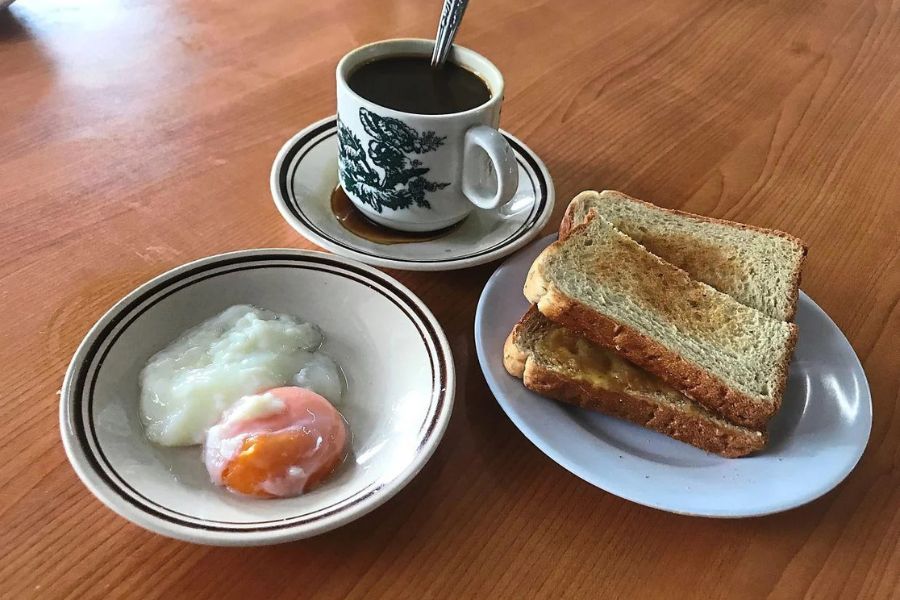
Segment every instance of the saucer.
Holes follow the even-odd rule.
[[[465,268],[489,262],[508,255],[525,245],[539,234],[551,215],[555,197],[552,180],[543,162],[523,142],[501,130],[514,152],[519,168],[519,186],[511,203],[518,209],[512,216],[501,217],[494,212],[476,209],[458,226],[437,239],[405,243],[383,244],[357,236],[338,222],[331,208],[331,195],[338,184],[337,167],[338,152],[336,116],[331,116],[313,124],[298,133],[281,148],[273,165],[270,182],[274,201],[285,220],[306,239],[334,253],[375,266],[407,270],[436,271]]]
[[[827,314],[801,291],[796,316],[799,334],[781,410],[768,426],[769,442],[763,451],[744,458],[728,459],[711,454],[626,421],[547,399],[524,388],[522,381],[509,375],[503,367],[503,345],[508,333],[530,306],[521,292],[528,269],[540,251],[556,239],[555,235],[541,239],[504,262],[487,282],[476,310],[475,335],[477,356],[490,389],[505,412],[526,437],[555,462],[590,484],[633,502],[674,513],[712,517],[750,517],[780,512],[808,503],[837,486],[854,468],[867,445],[872,423],[872,403],[866,375],[849,342]]]

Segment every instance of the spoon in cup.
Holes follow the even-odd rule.
[[[439,21],[435,44],[431,60],[431,66],[434,68],[441,68],[448,56],[469,0],[444,0],[441,16]]]

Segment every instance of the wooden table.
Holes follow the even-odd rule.
[[[142,281],[181,263],[218,252],[249,247],[310,247],[279,217],[269,196],[267,175],[280,144],[305,124],[334,112],[333,69],[341,54],[362,43],[390,37],[431,35],[439,9],[439,1],[233,2],[114,0],[102,3],[21,0],[0,17],[0,202],[0,598],[57,597],[427,597],[798,597],[883,598],[900,595],[900,408],[898,394],[900,315],[900,5],[890,0],[796,0],[788,2],[472,0],[459,41],[491,58],[505,72],[508,89],[502,124],[542,156],[555,180],[559,203],[551,231],[568,199],[584,188],[614,188],[672,207],[784,229],[806,239],[811,249],[802,285],[844,331],[864,364],[873,393],[875,420],[868,448],[856,470],[836,490],[807,506],[780,515],[746,520],[713,520],[673,515],[632,504],[586,484],[545,457],[508,420],[489,393],[476,362],[471,324],[477,297],[495,265],[442,274],[392,273],[418,293],[436,314],[451,341],[459,374],[455,413],[441,447],[420,475],[392,501],[356,523],[314,539],[269,548],[227,549],[194,546],[153,535],[112,514],[88,493],[67,463],[57,429],[58,388],[70,357],[86,330],[110,305]]]

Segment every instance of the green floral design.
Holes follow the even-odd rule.
[[[364,108],[360,108],[359,117],[364,129],[372,138],[368,144],[368,153],[357,136],[339,120],[338,129],[341,179],[346,191],[352,194],[380,214],[385,207],[395,210],[408,208],[414,205],[425,208],[432,208],[425,198],[426,193],[442,189],[451,184],[430,181],[423,176],[431,169],[422,166],[422,161],[409,155],[432,152],[445,143],[445,137],[438,137],[433,130],[421,134],[397,119],[379,116]]]

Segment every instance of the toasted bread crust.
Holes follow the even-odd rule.
[[[756,226],[723,219],[716,218],[664,207],[636,198],[615,190],[603,190],[618,194],[636,203],[642,204],[667,213],[700,221],[725,225],[777,236],[788,240],[793,244],[801,247],[805,256],[807,247],[802,240],[784,231]],[[594,191],[585,191],[577,195],[569,204],[564,214],[560,227],[559,233],[561,239],[565,238],[573,228],[581,224],[574,221],[574,211],[575,203],[583,196],[601,193]]]
[[[550,398],[625,419],[701,449],[729,458],[741,457],[761,449],[766,445],[766,436],[763,432],[720,427],[716,422],[702,416],[684,412],[637,395],[621,394],[593,386],[587,383],[567,379],[537,363],[528,352],[517,345],[516,340],[520,327],[518,323],[504,344],[504,364],[510,374],[523,379],[526,388]]]
[[[761,403],[752,397],[730,387],[718,378],[683,358],[677,353],[665,347],[634,329],[616,322],[569,298],[554,288],[539,301],[537,306],[546,317],[568,328],[599,345],[613,350],[634,364],[653,374],[688,397],[733,422],[751,428],[762,429],[778,408],[777,403]]]
[[[797,263],[795,270],[791,275],[791,295],[788,312],[785,316],[786,321],[792,322],[795,318],[799,296],[801,279],[801,274],[808,252],[808,247],[799,240],[797,240],[802,248],[802,254],[800,259]],[[793,349],[793,341],[792,346]]]
[[[503,357],[504,366],[508,373],[518,378],[522,378],[525,371],[527,357],[527,353],[518,346],[515,341],[520,328],[520,324],[518,322],[507,338],[504,344]]]
[[[730,386],[708,371],[684,359],[681,355],[634,329],[614,321],[564,294],[543,276],[543,264],[547,255],[555,251],[559,242],[555,242],[544,251],[533,264],[528,274],[524,290],[526,298],[545,316],[599,345],[615,351],[634,364],[653,374],[678,391],[734,423],[755,429],[763,429],[770,418],[780,408],[780,400],[786,383],[788,367],[796,339],[797,325],[790,324],[789,351],[779,368],[777,387],[773,392],[774,401],[764,403]]]
[[[567,238],[575,227],[584,223],[576,223],[575,216],[575,212],[577,205],[585,195],[600,194],[595,191],[585,191],[580,193],[571,200],[565,211],[560,224],[558,236],[559,241]],[[597,214],[595,209],[589,209],[587,219],[583,222],[587,222]]]
[[[799,290],[801,271],[809,249],[802,240],[786,232],[730,221],[663,207],[630,196],[621,192],[613,191],[633,202],[649,206],[657,210],[674,215],[700,221],[728,226],[740,229],[773,235],[783,238],[800,247],[802,251],[801,257],[791,275],[790,301],[784,320],[791,321],[795,318]],[[587,222],[597,213],[596,209],[588,210],[588,218],[583,222],[576,222],[575,213],[577,204],[587,197],[600,194],[602,192],[590,191],[585,191],[578,194],[568,205],[562,219],[559,230],[559,239],[564,240],[571,234],[573,229]]]
[[[729,458],[741,457],[764,448],[767,437],[760,432],[743,434],[730,429],[717,427],[714,422],[700,418],[695,418],[665,406],[652,403],[640,397],[620,394],[598,389],[582,383],[566,380],[532,362],[528,362],[524,377],[525,386],[535,392],[557,400],[625,419],[701,449]]]

